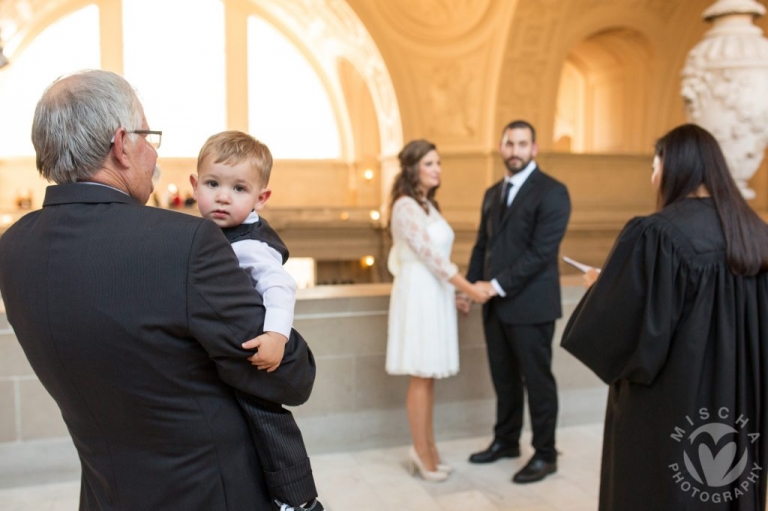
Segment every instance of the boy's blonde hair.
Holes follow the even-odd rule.
[[[246,160],[258,171],[262,187],[266,187],[269,181],[273,160],[270,150],[267,146],[247,133],[232,130],[219,133],[210,137],[201,148],[198,158],[197,165],[198,175],[204,159],[211,155],[214,163],[222,163],[228,165],[236,165]]]

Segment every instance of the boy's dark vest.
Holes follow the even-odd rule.
[[[289,256],[289,251],[277,233],[271,227],[265,219],[260,217],[258,222],[250,224],[243,224],[233,227],[221,229],[230,243],[249,239],[263,242],[280,253],[284,265]]]

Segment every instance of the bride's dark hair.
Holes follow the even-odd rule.
[[[439,206],[435,199],[435,194],[438,187],[433,188],[427,192],[426,196],[420,192],[418,186],[420,182],[420,162],[430,151],[438,149],[433,143],[423,139],[419,139],[408,142],[403,148],[398,155],[401,171],[396,177],[392,187],[390,207],[390,213],[396,200],[403,196],[407,196],[414,199],[428,212],[427,200],[439,211]]]

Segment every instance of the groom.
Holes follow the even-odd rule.
[[[483,200],[481,222],[471,257],[467,277],[471,283],[486,279],[496,295],[483,306],[484,329],[492,378],[497,398],[497,415],[493,442],[486,450],[471,454],[471,463],[490,463],[500,458],[520,456],[519,439],[523,423],[524,387],[527,391],[535,454],[513,478],[516,483],[536,482],[557,470],[557,452],[555,448],[555,432],[558,408],[557,388],[551,369],[551,347],[555,322],[562,315],[558,264],[558,251],[568,223],[571,207],[566,187],[540,170],[534,160],[537,150],[534,126],[525,121],[518,120],[508,124],[503,130],[499,151],[506,167],[505,178],[487,190]]]

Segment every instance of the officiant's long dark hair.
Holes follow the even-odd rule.
[[[702,183],[712,198],[723,229],[729,266],[736,275],[751,276],[768,269],[768,227],[746,202],[731,175],[719,144],[711,133],[695,124],[686,124],[671,130],[656,143],[656,154],[662,162],[661,180],[658,201],[661,209],[695,194]]]
[[[429,190],[425,196],[419,192],[418,188],[420,181],[420,161],[431,151],[437,149],[435,144],[425,139],[418,139],[409,142],[405,145],[398,155],[401,171],[396,177],[392,187],[390,209],[390,214],[395,201],[404,195],[413,198],[428,212],[427,201],[431,203],[439,212],[439,206],[435,198],[436,191],[439,186]]]

